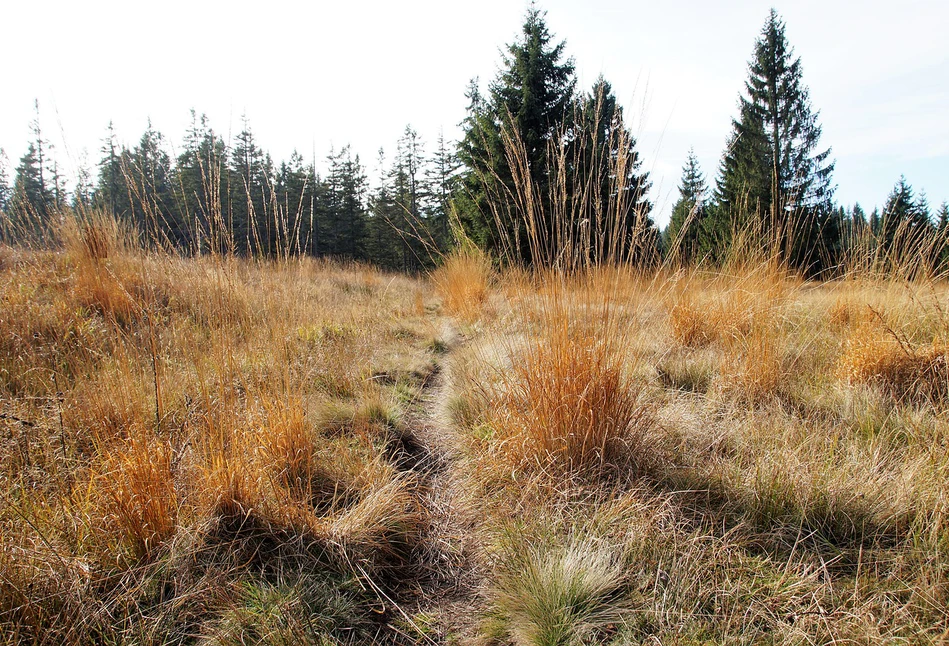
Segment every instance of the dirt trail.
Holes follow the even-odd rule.
[[[408,430],[403,446],[406,465],[419,479],[419,501],[423,508],[426,525],[424,538],[414,560],[419,568],[418,576],[400,586],[396,600],[403,618],[408,615],[405,637],[412,637],[419,643],[464,643],[474,636],[480,609],[478,591],[483,574],[479,568],[476,547],[477,524],[464,510],[458,472],[459,448],[443,408],[447,397],[446,371],[452,351],[465,341],[452,331],[448,352],[441,356],[436,367],[422,382],[419,394],[407,410],[404,421]]]

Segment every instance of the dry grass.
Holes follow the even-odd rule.
[[[515,349],[510,370],[501,378],[502,386],[492,397],[489,423],[494,432],[498,455],[518,470],[534,470],[556,476],[599,472],[629,465],[645,465],[651,417],[643,397],[643,385],[628,374],[627,357],[617,339],[607,337],[595,329],[572,328],[568,323],[548,321],[537,338],[527,341],[523,348]]]
[[[99,514],[104,523],[101,527],[116,544],[111,549],[119,556],[127,548],[135,559],[146,559],[156,555],[164,543],[174,535],[178,521],[178,502],[172,470],[172,449],[167,443],[145,438],[137,438],[108,457],[102,471],[95,476],[94,490],[98,500]]]
[[[510,305],[475,346],[452,357],[448,411],[466,439],[467,482],[488,536],[502,535],[484,591],[489,603],[485,628],[499,642],[528,643],[754,643],[909,642],[940,643],[949,629],[943,609],[949,596],[947,577],[947,424],[942,386],[945,286],[850,281],[811,286],[767,269],[745,275],[679,274],[663,282],[626,278],[621,289],[604,289],[601,280],[549,277],[509,281],[505,295]],[[585,587],[560,566],[579,535],[590,550],[587,574],[623,555],[609,592],[588,605],[563,603],[561,591]],[[577,478],[579,457],[586,455],[594,475],[604,454],[613,468],[645,455],[647,468],[627,470],[627,478]],[[624,446],[615,410],[646,412],[633,427],[645,444]],[[617,438],[615,452],[589,451],[586,436]],[[567,606],[603,613],[603,623],[563,612]]]
[[[949,634],[949,418],[946,411],[947,286],[850,278],[839,283],[807,284],[767,267],[726,274],[635,272],[621,268],[506,273],[495,278],[469,266],[450,290],[443,267],[435,284],[312,260],[272,263],[142,252],[107,222],[63,231],[63,253],[0,249],[0,641],[15,643],[400,643],[492,640],[496,643],[942,643]],[[437,315],[437,299],[465,327],[466,344]],[[421,428],[442,453],[412,455]]]
[[[442,265],[433,273],[432,279],[442,299],[446,313],[468,322],[472,322],[478,318],[487,300],[490,286],[493,280],[493,272],[489,258],[475,248],[465,248],[457,250],[444,258]]]
[[[838,359],[837,373],[840,378],[850,384],[877,383],[898,399],[942,399],[949,391],[949,350],[943,342],[921,345],[912,344],[879,320],[872,320],[855,328],[847,340],[844,351]]]
[[[29,643],[178,642],[218,631],[244,597],[228,592],[243,583],[262,589],[281,589],[283,572],[301,568],[311,573],[287,594],[301,594],[314,612],[334,602],[336,588],[348,587],[346,611],[305,634],[315,641],[345,638],[379,602],[375,587],[398,572],[411,577],[422,566],[412,555],[422,537],[422,512],[416,479],[394,460],[391,445],[404,434],[401,405],[406,380],[374,380],[378,373],[407,374],[434,360],[429,343],[438,324],[420,303],[432,297],[428,284],[363,268],[304,260],[273,264],[224,258],[185,258],[137,249],[132,235],[99,214],[82,222],[68,220],[58,235],[62,253],[3,249],[0,273],[0,488],[0,640]],[[326,422],[343,409],[353,413],[332,430]]]

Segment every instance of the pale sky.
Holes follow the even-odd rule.
[[[149,121],[174,145],[180,145],[194,107],[226,141],[240,130],[242,113],[247,115],[260,145],[282,161],[296,148],[320,167],[331,146],[353,145],[374,181],[379,147],[391,152],[406,125],[412,124],[432,151],[440,129],[448,139],[458,138],[467,103],[464,94],[470,78],[480,77],[483,90],[498,71],[501,47],[517,38],[528,3],[523,0],[482,0],[478,3],[430,0],[344,2],[139,1],[0,0],[0,60],[4,61],[0,107],[0,146],[5,150],[11,174],[29,141],[34,98],[39,100],[44,135],[55,145],[59,166],[71,175],[82,162],[94,168],[109,119],[114,121],[120,140],[133,146]],[[838,203],[860,202],[867,211],[882,203],[902,173],[917,192],[924,189],[933,208],[949,197],[949,58],[945,40],[949,3],[932,0],[879,1],[775,0],[632,2],[628,0],[545,0],[548,26],[576,61],[581,87],[587,89],[602,72],[626,109],[646,169],[651,172],[657,223],[666,224],[688,149],[692,145],[712,186],[755,42],[772,5],[781,13],[823,128],[822,147],[833,147]]]

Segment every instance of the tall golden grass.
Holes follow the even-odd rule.
[[[556,188],[543,197],[532,181],[522,142],[512,133],[505,144],[514,179],[513,196],[498,196],[493,212],[499,232],[513,218],[524,225],[510,229],[527,238],[501,241],[509,266],[526,246],[536,264],[499,277],[495,313],[480,335],[450,358],[446,409],[462,438],[466,502],[480,521],[489,568],[483,588],[487,599],[485,631],[501,643],[838,643],[943,642],[947,635],[947,466],[945,396],[946,285],[909,257],[871,263],[855,249],[828,283],[808,282],[785,267],[791,249],[777,249],[749,230],[722,267],[641,266],[629,252],[597,249],[578,225],[584,208]],[[564,177],[566,170],[555,156],[549,177]]]
[[[287,568],[305,568],[320,578],[287,593],[307,598],[313,612],[331,601],[337,586],[359,578],[343,620],[308,634],[315,639],[348,639],[379,596],[373,591],[396,572],[411,573],[422,566],[411,556],[422,536],[422,511],[416,481],[392,458],[396,431],[403,433],[398,385],[373,379],[375,373],[411,373],[420,362],[432,362],[431,338],[437,328],[416,305],[418,294],[428,296],[429,285],[401,276],[383,277],[371,269],[300,259],[272,262],[220,257],[187,258],[138,246],[137,237],[102,212],[65,216],[49,251],[3,249],[0,276],[0,430],[0,482],[0,642],[53,643],[176,641],[215,631],[219,620],[233,610],[235,585],[274,586]],[[331,429],[324,421],[346,407],[358,412],[344,424]]]

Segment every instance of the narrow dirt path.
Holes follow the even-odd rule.
[[[477,523],[465,510],[458,467],[460,456],[458,444],[445,412],[445,401],[449,397],[446,375],[452,351],[465,341],[451,331],[448,352],[440,357],[437,367],[423,382],[418,396],[406,413],[405,420],[409,433],[407,450],[412,454],[412,470],[419,478],[419,498],[426,524],[424,540],[415,559],[419,566],[419,576],[402,587],[397,602],[415,625],[408,624],[418,643],[466,643],[474,636],[481,607],[478,592],[483,575],[477,554]]]

